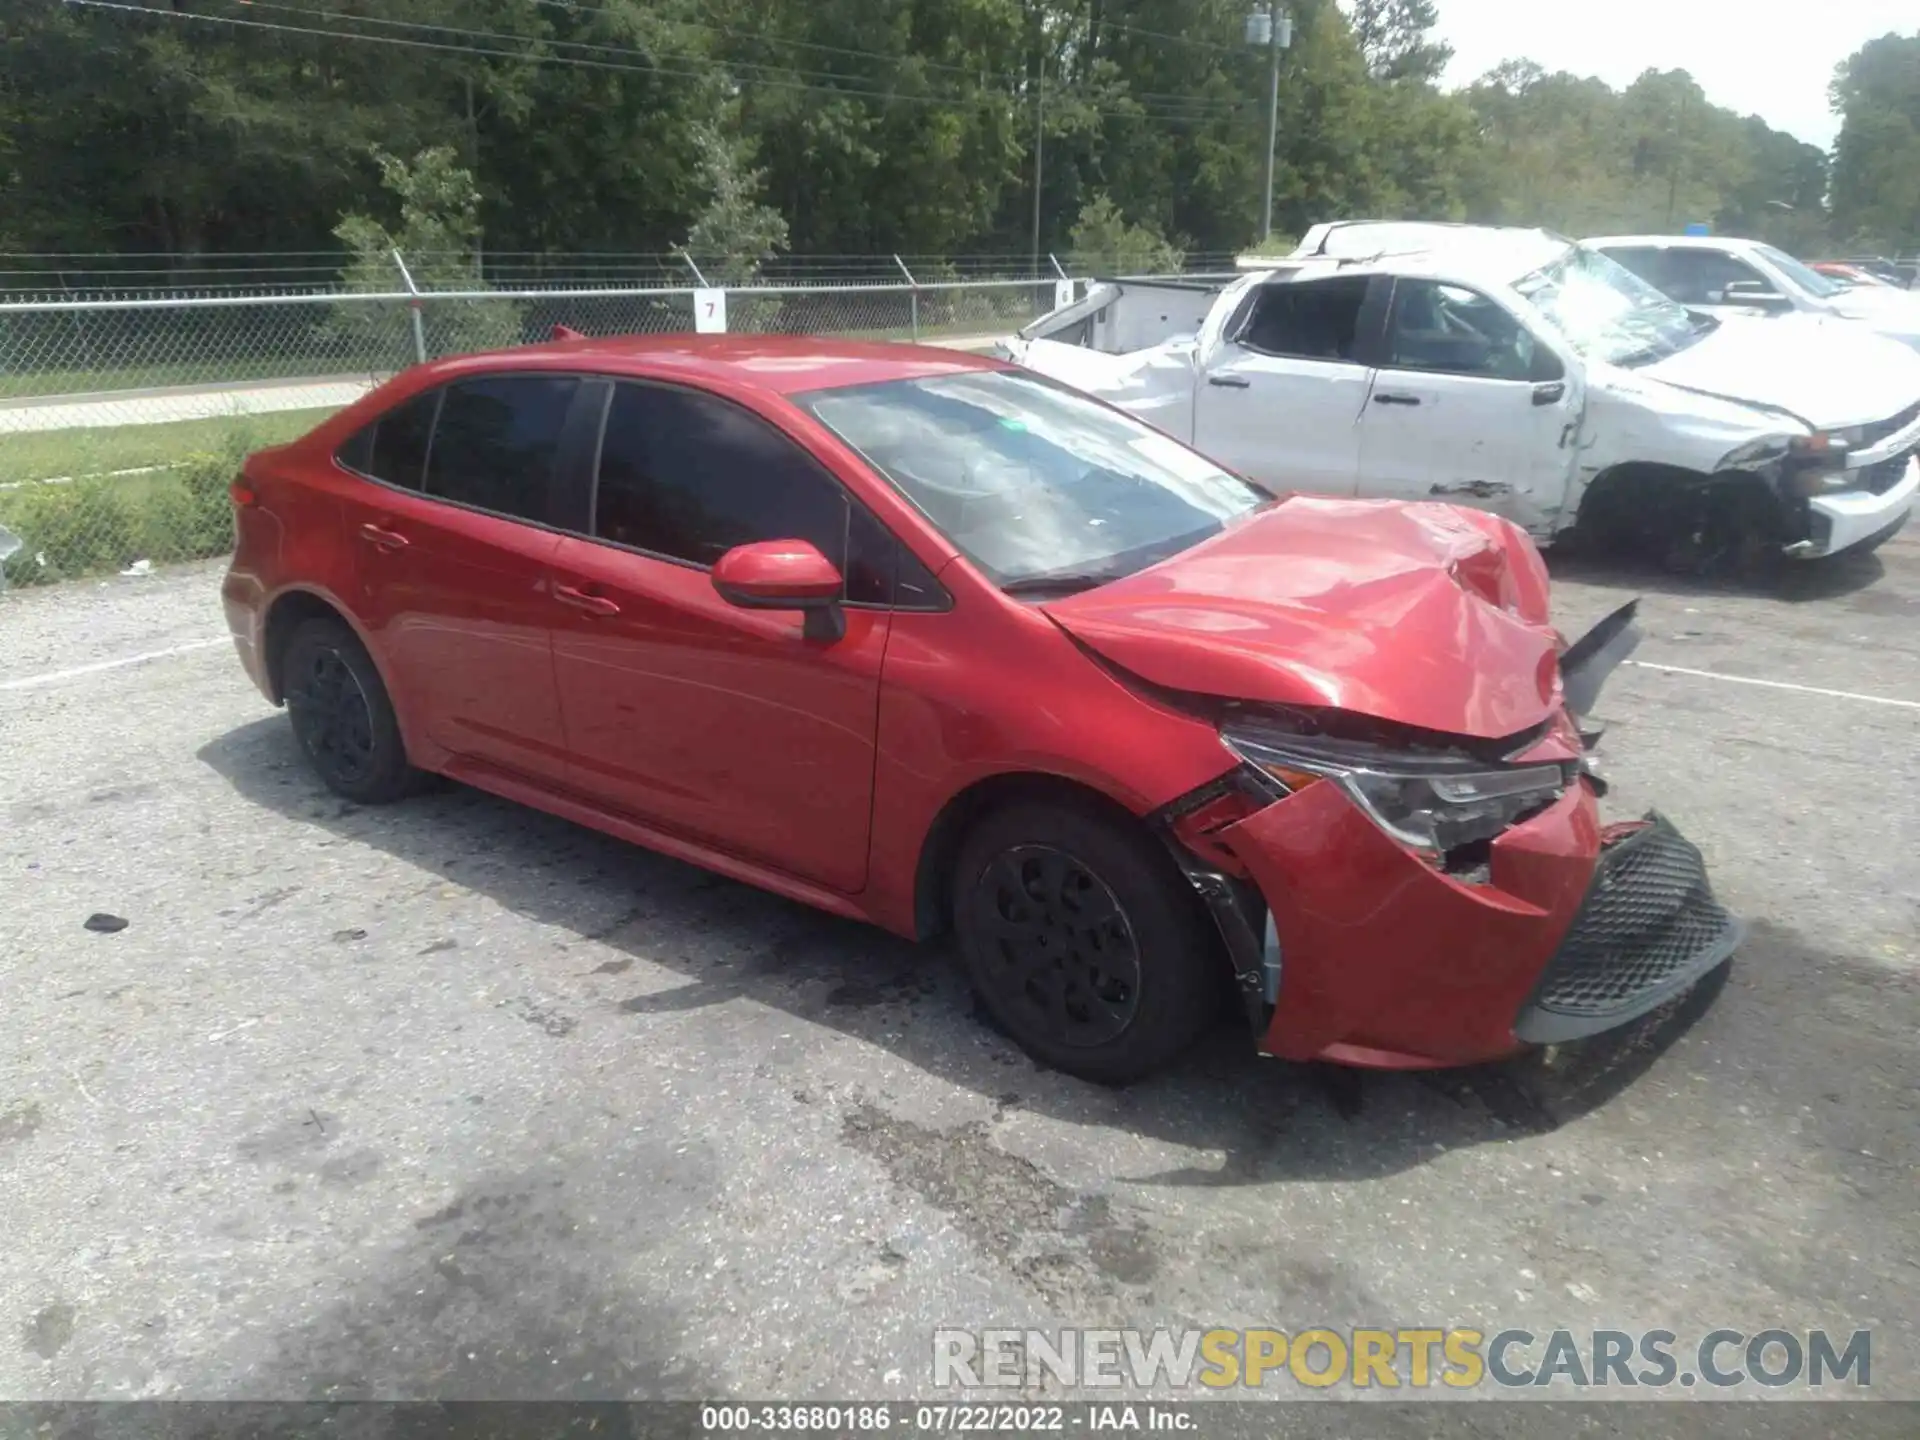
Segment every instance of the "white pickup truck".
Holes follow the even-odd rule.
[[[1796,313],[1851,319],[1920,351],[1920,293],[1886,286],[1845,284],[1762,242],[1736,238],[1649,235],[1590,238],[1581,243],[1608,256],[1689,309],[1724,316],[1735,313],[1781,316]]]
[[[1355,226],[1331,247],[1317,230],[1316,249],[1228,284],[1104,282],[1000,345],[1007,358],[1114,403],[1273,489],[1465,503],[1506,515],[1544,544],[1575,529],[1650,543],[1694,564],[1739,551],[1811,558],[1877,544],[1906,522],[1920,485],[1920,354],[1848,322],[1807,316],[1718,318],[1688,311],[1598,252],[1542,231],[1438,226]]]

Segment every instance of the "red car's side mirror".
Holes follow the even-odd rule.
[[[804,540],[784,539],[743,544],[724,553],[711,569],[711,581],[720,596],[734,606],[751,609],[803,610],[807,612],[806,631],[808,637],[837,639],[844,634],[845,623],[841,608],[845,582],[839,569],[812,544]]]

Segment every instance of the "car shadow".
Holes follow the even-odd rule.
[[[1678,1004],[1612,1035],[1543,1056],[1444,1072],[1372,1072],[1259,1058],[1244,1024],[1227,1012],[1187,1057],[1161,1074],[1120,1090],[1094,1085],[1039,1066],[989,1026],[943,942],[917,946],[862,924],[834,917],[469,788],[448,783],[394,807],[361,808],[332,797],[306,769],[282,717],[245,724],[203,746],[197,755],[246,800],[354,844],[372,846],[534,921],[619,952],[590,971],[597,995],[638,962],[667,967],[686,983],[596,1004],[635,1019],[701,1010],[744,998],[877,1046],[929,1074],[990,1099],[997,1115],[1016,1107],[1080,1125],[1115,1128],[1208,1155],[1207,1162],[1140,1177],[1141,1183],[1198,1187],[1383,1176],[1425,1163],[1443,1151],[1541,1133],[1583,1115],[1627,1089],[1703,1014],[1726,979],[1724,968]]]
[[[1701,574],[1675,572],[1649,556],[1625,547],[1611,550],[1556,548],[1543,552],[1552,580],[1684,598],[1727,596],[1771,598],[1794,604],[1831,600],[1854,594],[1879,582],[1887,571],[1880,553],[1846,553],[1809,562],[1781,562],[1763,574],[1749,578],[1718,571]]]

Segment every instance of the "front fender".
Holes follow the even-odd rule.
[[[1789,440],[1807,429],[1785,413],[1774,414],[1740,403],[1633,377],[1630,372],[1617,371],[1590,389],[1587,426],[1579,470],[1579,486],[1582,491],[1599,475],[1625,465],[1655,465],[1707,477],[1737,469],[1757,470],[1785,455]]]

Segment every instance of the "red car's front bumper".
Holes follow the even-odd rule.
[[[1312,784],[1221,831],[1218,838],[1244,864],[1269,905],[1280,979],[1262,1049],[1277,1056],[1393,1068],[1453,1065],[1503,1058],[1526,1044],[1570,1039],[1625,1023],[1679,992],[1732,953],[1741,929],[1714,900],[1698,852],[1657,816],[1640,826],[1602,830],[1592,790],[1577,782],[1558,802],[1495,840],[1485,883],[1468,883],[1434,868],[1381,831],[1331,782]]]

